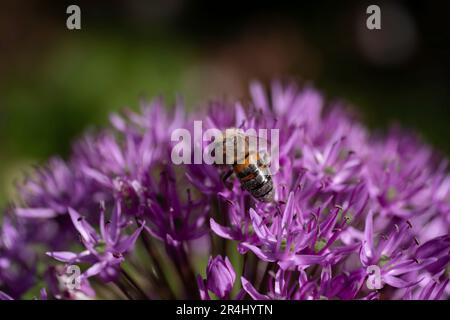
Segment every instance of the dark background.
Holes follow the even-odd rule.
[[[329,99],[343,98],[360,110],[363,120],[369,127],[382,130],[394,122],[416,130],[429,142],[448,155],[450,151],[448,122],[450,118],[449,74],[449,42],[448,11],[444,1],[308,1],[287,3],[256,1],[186,1],[182,0],[128,1],[10,1],[0,3],[0,205],[14,196],[13,181],[19,179],[30,164],[40,163],[53,154],[67,155],[72,141],[88,128],[104,125],[110,112],[125,107],[137,108],[140,98],[163,94],[170,104],[178,93],[183,95],[190,109],[214,96],[245,97],[249,80],[258,79],[267,83],[274,78],[310,82],[320,89]],[[374,3],[381,7],[382,30],[371,31],[366,29],[366,7]],[[66,9],[69,4],[78,4],[81,8],[81,30],[66,29]]]

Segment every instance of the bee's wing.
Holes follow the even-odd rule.
[[[269,166],[271,162],[270,149],[271,151],[271,145],[270,141],[266,138],[250,133],[246,133],[241,136],[245,137],[249,150],[252,151],[257,152],[258,157],[253,160],[256,160],[257,158],[261,165]]]
[[[232,147],[236,146],[236,142],[234,138],[240,139],[240,140],[245,142],[246,147],[248,147],[250,151],[258,152],[260,158],[263,163],[268,165],[270,162],[270,151],[271,145],[268,139],[260,136],[256,134],[245,132],[241,129],[231,128],[224,131],[224,136],[221,138],[220,143],[224,143],[225,148],[228,144],[231,148]]]
[[[259,153],[259,157],[262,164],[267,166],[270,165],[271,161],[271,157],[269,152],[266,150],[260,150]]]
[[[266,138],[257,135],[251,134],[246,134],[244,135],[249,143],[251,143],[252,142],[258,144],[255,146],[253,146],[255,150],[261,153],[262,152],[269,154],[269,152],[271,145],[270,141]]]

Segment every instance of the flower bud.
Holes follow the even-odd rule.
[[[211,291],[218,297],[222,299],[226,297],[229,294],[233,287],[236,276],[235,272],[227,256],[224,260],[221,256],[217,256],[217,257],[209,259],[207,268],[206,283],[207,289]]]

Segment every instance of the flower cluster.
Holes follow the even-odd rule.
[[[108,298],[151,299],[192,298],[213,299],[443,299],[450,296],[449,275],[450,253],[450,176],[447,172],[447,162],[416,136],[396,128],[383,135],[373,135],[340,103],[327,103],[317,90],[274,82],[269,95],[259,83],[250,86],[250,103],[213,101],[207,110],[187,116],[180,100],[170,112],[159,98],[144,106],[138,114],[129,110],[111,116],[111,127],[101,132],[87,135],[75,144],[69,160],[55,158],[33,172],[19,186],[21,201],[6,208],[0,233],[0,300],[33,297],[44,299],[77,299]],[[171,162],[171,131],[181,128],[192,130],[194,120],[202,119],[208,128],[279,129],[279,168],[273,176],[274,201],[259,202],[243,189],[237,178],[223,182],[221,167],[204,164],[188,164],[176,165]],[[73,266],[81,270],[77,278],[72,276]]]

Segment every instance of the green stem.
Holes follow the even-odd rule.
[[[119,281],[117,281],[113,283],[115,283],[115,284],[118,288],[127,298],[127,299],[131,300],[135,300],[134,299],[130,293],[129,293],[127,289],[124,285],[124,284]]]
[[[141,238],[144,246],[146,250],[149,255],[151,262],[156,274],[156,279],[151,271],[151,277],[157,282],[156,284],[160,286],[160,290],[165,292],[165,293],[169,299],[175,299],[175,295],[171,288],[163,270],[159,262],[162,259],[156,249],[152,245],[150,240],[147,234],[143,234]]]
[[[141,297],[143,299],[150,300],[150,299],[144,291],[129,274],[123,269],[121,269],[121,272],[124,277],[128,282],[128,283],[132,285]]]

